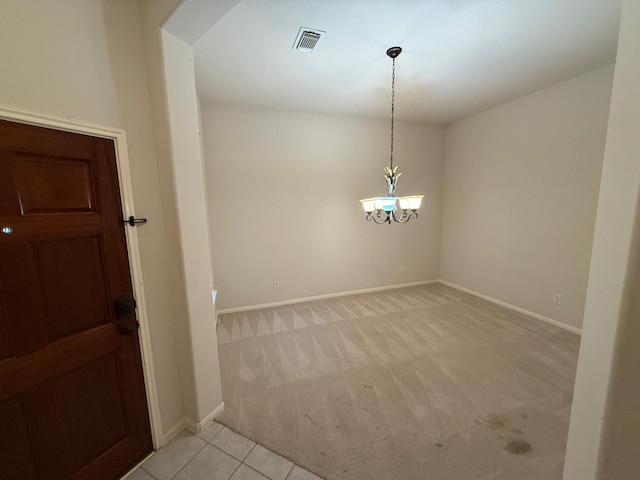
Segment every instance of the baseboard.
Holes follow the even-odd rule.
[[[158,449],[170,442],[178,433],[184,429],[186,429],[193,433],[199,433],[207,428],[212,424],[216,417],[220,415],[224,410],[224,402],[221,402],[218,406],[201,421],[197,422],[189,417],[183,417],[167,430],[163,435],[161,439],[161,444],[157,446]]]
[[[186,427],[185,422],[186,417],[184,417],[179,420],[173,425],[165,432],[163,434],[160,440],[160,444],[156,446],[158,450],[159,449],[167,444],[180,432]]]
[[[510,304],[478,292],[468,289],[447,281],[440,279],[439,283],[456,289],[480,298],[509,309],[536,319],[576,334],[582,335],[582,330],[578,328],[536,313]]]
[[[223,309],[218,310],[218,315],[264,309],[318,300],[354,295],[368,293],[390,290],[409,287],[438,283],[440,280],[430,280],[426,281],[422,281],[402,284],[390,285],[379,287],[375,287],[357,290],[340,292],[293,299],[283,301],[246,306]]]
[[[185,422],[184,427],[193,433],[200,433],[211,425],[217,416],[219,416],[224,410],[224,402],[221,402],[218,406],[201,421],[200,422],[196,422],[192,419],[185,417]]]

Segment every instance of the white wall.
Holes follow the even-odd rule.
[[[610,116],[600,191],[582,338],[568,439],[564,480],[628,480],[640,478],[640,457],[637,452],[640,435],[640,384],[637,380],[640,363],[640,219],[639,215],[640,169],[640,57],[637,52],[640,41],[640,1],[624,0]]]
[[[445,167],[441,279],[575,327],[581,327],[586,290],[609,106],[613,67],[607,66],[523,97],[450,125],[446,132],[446,160]],[[553,293],[562,293],[562,305],[552,303]]]
[[[162,426],[166,430],[184,416],[182,368],[178,353],[184,340],[183,329],[185,320],[183,288],[179,281],[181,274],[172,259],[176,256],[171,246],[177,243],[175,231],[171,227],[174,208],[172,192],[163,191],[159,168],[156,161],[142,39],[139,3],[126,0],[87,1],[79,0],[3,0],[0,4],[0,58],[0,103],[123,129],[127,134],[137,215],[149,217],[149,223],[138,230],[159,398]]]
[[[213,255],[220,308],[238,307],[367,288],[438,279],[439,264],[444,128],[396,121],[394,161],[403,173],[396,192],[401,195],[424,193],[425,197],[419,218],[404,225],[378,225],[366,221],[358,199],[385,194],[383,167],[389,163],[389,120],[209,105],[203,107],[203,126],[212,229]],[[280,280],[280,289],[273,289],[273,280]],[[402,265],[406,265],[406,273],[399,272]]]
[[[212,414],[221,412],[223,407],[218,356],[216,328],[216,315],[212,298],[213,284],[213,275],[211,259],[207,207],[204,183],[204,170],[200,137],[198,102],[195,84],[192,47],[166,31],[162,31],[165,75],[174,178],[178,211],[178,221],[182,250],[189,319],[189,326],[197,414],[192,420],[199,423],[209,419]]]
[[[175,353],[166,359],[175,363],[180,373],[180,384],[182,397],[183,415],[194,420],[198,415],[195,380],[193,365],[185,286],[184,272],[177,218],[177,203],[175,199],[175,186],[167,102],[167,94],[164,82],[164,63],[161,33],[161,27],[174,9],[183,0],[141,0],[142,36],[148,80],[148,93],[151,105],[151,118],[153,126],[159,186],[162,193],[162,210],[165,216],[165,238],[167,252],[171,252],[166,258],[171,274],[170,280],[172,287],[172,306],[175,312],[181,312],[181,316],[175,316],[172,327],[176,341]],[[171,436],[182,422],[182,417],[176,422],[166,425],[165,430],[167,434],[165,440]]]

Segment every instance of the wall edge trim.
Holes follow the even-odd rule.
[[[222,402],[213,410],[202,420],[198,422],[188,417],[184,418],[186,428],[193,433],[200,433],[211,425],[217,416],[219,416],[224,410],[225,406],[224,402]]]
[[[536,313],[508,303],[489,296],[441,279],[437,281],[443,285],[444,285],[472,295],[498,305],[541,321],[578,335],[582,335],[582,329],[570,325]]]
[[[218,315],[256,310],[282,306],[319,300],[368,293],[411,287],[437,283],[441,280],[432,280],[413,282],[409,283],[367,288],[349,291],[338,292],[298,298],[276,302],[257,304],[247,306],[222,309],[218,310]]]
[[[194,434],[198,434],[207,428],[212,424],[216,417],[220,415],[224,410],[225,406],[224,402],[221,402],[216,408],[205,417],[202,421],[198,422],[188,417],[184,416],[172,425],[162,436],[161,443],[157,448],[164,446],[183,430],[185,429]]]

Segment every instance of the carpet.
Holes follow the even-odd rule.
[[[441,284],[430,285],[350,296],[220,316],[218,326],[219,352],[225,410],[219,422],[327,479],[432,480],[561,480],[579,342],[579,336]]]

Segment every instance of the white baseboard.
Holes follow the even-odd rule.
[[[163,434],[158,445],[156,445],[156,448],[159,449],[167,444],[181,431],[185,428],[185,416],[179,420],[173,425],[165,432]]]
[[[422,281],[409,283],[368,288],[364,289],[340,292],[293,299],[283,301],[246,306],[223,309],[218,310],[218,315],[256,310],[282,306],[306,302],[325,299],[334,298],[353,295],[367,293],[383,291],[402,288],[438,283],[440,280],[429,280],[427,281]]]
[[[186,429],[193,433],[198,433],[206,429],[212,424],[216,417],[220,415],[224,410],[224,402],[221,402],[218,406],[201,421],[197,422],[189,417],[183,417],[167,430],[163,435],[161,439],[161,444],[157,446],[158,449],[170,442],[178,433],[184,429]]]
[[[580,335],[582,335],[582,330],[576,327],[567,324],[536,313],[510,304],[475,291],[468,289],[447,281],[440,279],[439,283],[483,299],[493,303],[544,322],[555,326],[570,332]]]
[[[185,428],[186,428],[193,433],[200,433],[211,425],[217,416],[219,416],[224,410],[224,402],[222,402],[200,422],[196,422],[189,418],[185,417]]]

